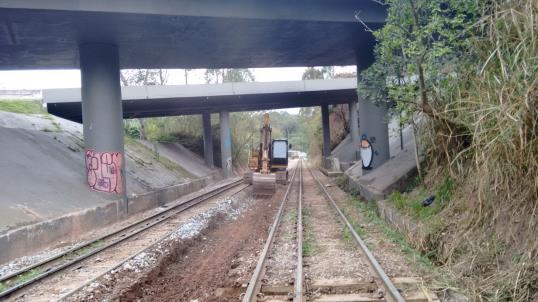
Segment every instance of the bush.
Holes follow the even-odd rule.
[[[345,175],[341,175],[337,177],[336,178],[336,182],[337,186],[346,191],[348,190],[348,180],[346,176]]]
[[[140,138],[140,131],[137,126],[125,125],[124,130],[126,135],[131,138],[138,139]]]

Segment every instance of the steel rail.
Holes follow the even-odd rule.
[[[261,287],[260,281],[263,276],[263,272],[265,268],[265,263],[268,253],[272,246],[276,235],[276,231],[280,223],[281,219],[288,197],[290,191],[295,179],[297,168],[295,168],[289,185],[288,186],[277,214],[269,232],[269,234],[263,249],[259,258],[255,269],[249,282],[244,296],[243,297],[242,302],[252,302],[256,301],[256,297],[257,293]]]
[[[365,254],[370,265],[373,269],[373,271],[382,282],[384,287],[389,294],[388,301],[405,302],[405,300],[390,279],[386,274],[383,269],[375,258],[362,239],[356,232],[351,224],[343,213],[337,205],[333,198],[320,181],[311,170],[309,167],[308,169],[310,173],[324,193],[332,206],[337,212],[342,222],[345,224],[352,234],[355,240],[359,246],[362,252]]]
[[[0,298],[5,298],[22,289],[32,284],[59,272],[96,254],[101,252],[161,223],[178,214],[194,206],[223,192],[236,187],[242,184],[242,180],[240,179],[215,188],[209,191],[177,204],[169,208],[159,212],[112,232],[95,239],[72,248],[35,264],[31,265],[11,274],[5,276],[0,279],[0,283],[7,283],[11,280],[16,283],[16,278],[29,272],[37,268],[44,267],[43,273],[23,282],[20,282],[0,292]],[[76,252],[89,248],[96,243],[112,239],[118,237],[103,246],[96,248],[89,252],[79,255]],[[54,262],[60,262],[65,260],[71,255],[77,256],[54,267]]]
[[[160,244],[166,240],[175,230],[167,233],[148,246],[142,248],[137,251],[127,258],[126,258],[104,272],[89,280],[85,282],[81,285],[74,289],[68,292],[63,296],[62,296],[55,301],[64,301],[85,287],[91,284],[107,274],[117,269],[140,254],[149,252],[152,248]],[[232,196],[239,193],[246,188],[252,185],[245,185],[245,187],[238,191],[232,194]]]
[[[297,263],[294,292],[295,301],[300,302],[304,301],[304,292],[303,287],[304,283],[303,268],[303,255],[302,257],[303,249],[303,234],[302,211],[302,196],[303,194],[302,189],[303,185],[302,162],[302,158],[299,163],[300,167],[299,174],[299,193],[297,209],[297,247]]]

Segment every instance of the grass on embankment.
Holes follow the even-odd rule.
[[[25,114],[41,114],[45,113],[41,103],[39,101],[29,100],[0,100],[0,111],[4,111],[9,112]]]
[[[310,207],[304,204],[302,211],[303,219],[303,247],[302,252],[304,257],[314,256],[318,251],[318,247],[315,242],[314,235],[312,230],[313,228],[312,226],[314,222],[312,215],[312,211]]]
[[[425,187],[419,186],[414,189],[412,188],[421,181],[418,178],[407,187],[408,192],[401,193],[397,191],[390,195],[390,200],[399,211],[418,219],[424,221],[429,219],[443,210],[453,196],[454,188],[454,181],[446,172],[442,179],[435,189],[433,194],[429,192]],[[434,196],[434,201],[428,206],[423,206],[423,201],[430,196]]]
[[[145,145],[135,139],[125,136],[125,145],[130,147],[132,150],[150,157],[158,162],[162,165],[167,169],[174,172],[180,177],[195,178],[195,176],[179,165],[165,157],[160,155],[159,153]],[[144,165],[143,161],[138,164]],[[134,157],[133,160],[138,161]]]
[[[350,209],[355,209],[362,213],[366,220],[366,222],[375,226],[379,230],[392,242],[399,246],[401,251],[412,262],[417,262],[427,268],[431,268],[434,267],[426,254],[422,254],[412,248],[410,244],[406,240],[404,235],[397,230],[391,228],[383,219],[378,216],[375,203],[367,202],[361,200],[356,196],[350,196],[345,202],[346,206],[342,210],[352,225],[355,231],[364,239],[368,237],[368,234],[350,214]],[[348,230],[349,234],[344,234],[344,238],[349,237],[351,238],[351,234]],[[366,243],[370,249],[374,250],[373,246],[367,242]]]

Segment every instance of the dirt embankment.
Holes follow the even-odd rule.
[[[239,294],[222,296],[219,289],[226,288],[240,288],[246,285],[255,266],[260,252],[267,237],[267,232],[281,201],[284,190],[280,190],[272,199],[258,198],[250,209],[236,218],[231,219],[223,217],[214,220],[203,233],[192,239],[184,241],[171,248],[171,252],[165,258],[161,259],[157,266],[137,281],[122,289],[114,289],[117,294],[113,297],[123,301],[190,301],[194,300],[203,301],[235,301],[239,299]]]

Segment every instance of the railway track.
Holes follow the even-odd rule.
[[[4,290],[0,292],[0,300],[12,298],[29,288],[42,282],[61,272],[73,267],[91,258],[95,258],[104,252],[114,247],[117,247],[131,239],[140,237],[153,228],[173,219],[186,210],[202,203],[221,194],[235,189],[232,195],[234,195],[250,186],[245,184],[244,184],[241,179],[220,185],[206,192],[200,193],[193,197],[173,205],[166,209],[154,214],[100,237],[76,246],[66,251],[7,275],[0,277],[0,285]],[[94,279],[87,275],[85,284]],[[167,228],[163,228],[165,236],[170,233]],[[112,267],[116,267],[130,258],[129,257]],[[171,232],[175,226],[171,226]],[[155,242],[149,245],[155,245]]]
[[[303,169],[302,159],[293,174],[256,266],[242,299],[243,302],[264,301],[316,301],[320,302],[371,301],[436,301],[436,297],[428,294],[404,292],[405,284],[417,282],[416,278],[393,278],[395,282],[389,278],[377,260],[339,207],[337,203],[313,171],[308,168]],[[311,245],[304,242],[305,232],[311,237],[313,232],[317,232],[316,237],[334,239],[344,233],[348,234],[349,241],[353,241],[351,249],[352,256],[349,256],[343,247],[328,240],[326,250],[334,251],[344,259],[343,268],[328,267],[333,259],[320,259],[313,256],[305,256],[305,245]],[[276,284],[272,281],[274,273],[275,257],[277,262],[286,263],[278,253],[278,242],[290,237],[289,230],[286,234],[290,222],[282,217],[289,217],[296,207],[293,221],[296,225],[294,234],[295,264],[293,268],[277,265],[280,270],[293,270],[293,280],[280,284]],[[316,280],[315,265],[318,270],[336,271],[337,276],[332,278]],[[303,220],[307,208],[309,220],[316,219],[307,223]],[[354,265],[363,267],[363,271],[352,269]],[[337,235],[331,234],[331,228],[337,228]],[[303,170],[307,170],[308,175],[303,175]],[[322,257],[328,258],[326,254],[320,253]],[[328,216],[326,220],[317,218]],[[345,266],[351,267],[348,271]]]

